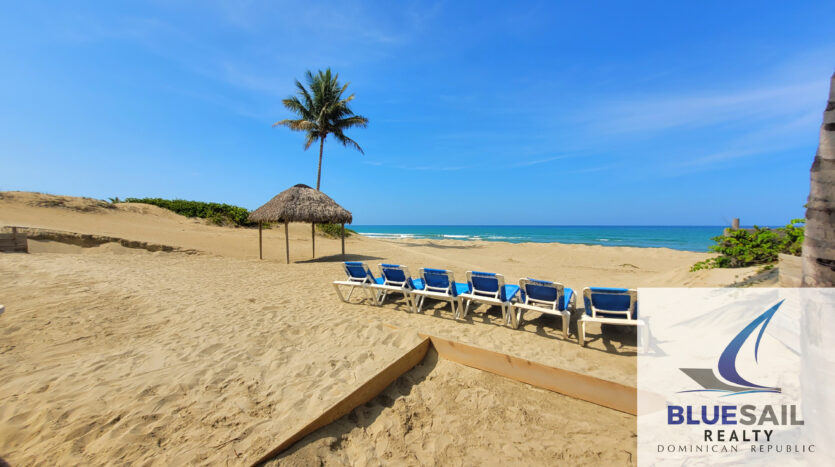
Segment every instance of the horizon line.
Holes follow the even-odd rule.
[[[354,227],[374,227],[378,226],[387,227],[716,227],[729,228],[732,226],[726,225],[708,225],[686,224],[669,224],[665,225],[661,224],[348,224]],[[758,227],[783,227],[779,225],[756,224]],[[740,228],[753,228],[755,225],[740,225]]]

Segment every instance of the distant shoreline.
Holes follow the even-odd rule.
[[[359,234],[369,238],[392,240],[410,240],[414,239],[437,240],[480,241],[518,243],[552,243],[647,248],[667,248],[682,251],[707,252],[714,243],[711,238],[722,234],[726,226],[523,226],[503,225],[499,226],[433,225],[351,225]]]

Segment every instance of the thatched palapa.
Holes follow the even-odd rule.
[[[304,184],[298,184],[278,194],[267,203],[250,213],[249,220],[255,222],[275,222],[336,223],[352,223],[352,214],[337,203],[327,195]]]
[[[327,195],[304,184],[298,184],[278,194],[267,203],[250,213],[248,220],[259,223],[259,257],[262,257],[262,234],[261,223],[266,222],[277,222],[285,224],[285,230],[287,261],[289,264],[289,249],[288,222],[312,223],[313,245],[313,255],[315,259],[315,223],[329,223],[342,224],[342,252],[344,256],[344,223],[352,223],[352,214],[337,203]]]

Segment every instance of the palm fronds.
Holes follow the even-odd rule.
[[[306,132],[304,144],[305,151],[316,141],[323,142],[330,134],[344,146],[354,148],[364,154],[359,144],[344,134],[345,130],[356,127],[366,127],[369,121],[366,117],[355,114],[348,104],[355,98],[354,94],[343,97],[350,83],[340,84],[338,80],[339,76],[329,68],[315,73],[309,70],[305,74],[306,86],[296,79],[297,94],[282,100],[284,106],[300,118],[294,119],[286,119],[276,122],[272,126],[284,126],[293,131],[301,131]],[[317,176],[317,190],[320,184],[322,151],[320,144],[319,169]]]

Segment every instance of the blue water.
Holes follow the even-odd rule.
[[[434,226],[422,225],[418,226],[398,225],[357,225],[350,228],[368,237],[391,239],[406,238],[499,241],[515,243],[530,242],[543,243],[552,242],[593,245],[641,247],[661,247],[679,250],[705,252],[713,243],[711,238],[722,234],[724,226]]]

